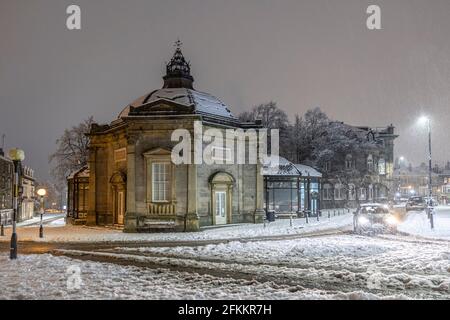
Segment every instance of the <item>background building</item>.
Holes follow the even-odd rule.
[[[13,208],[12,200],[13,194],[13,178],[14,166],[12,161],[5,156],[3,149],[0,149],[0,214],[1,218],[6,220],[8,225],[12,221]],[[24,221],[33,218],[34,214],[35,198],[35,187],[34,172],[30,167],[22,166],[20,177],[20,182],[21,186],[19,189],[21,200],[19,203],[19,209],[17,217],[17,222]]]
[[[428,197],[429,190],[428,189],[429,171],[428,164],[423,163],[418,166],[399,164],[395,170],[394,176],[397,193],[397,198],[407,198],[414,195],[419,196]],[[435,164],[432,170],[432,188],[433,196],[440,204],[448,204],[450,197],[450,161],[444,167]]]
[[[11,219],[12,215],[12,210],[13,206],[12,202],[13,178],[13,165],[12,161],[5,157],[4,151],[0,147],[0,218],[3,222],[7,221],[8,223]]]
[[[22,166],[21,183],[22,187],[21,190],[22,192],[20,210],[17,219],[18,222],[24,221],[33,218],[34,214],[35,198],[36,200],[35,191],[35,187],[34,170],[27,166]]]
[[[395,129],[392,125],[382,128],[356,127],[347,125],[348,130],[352,131],[362,139],[367,140],[368,144],[362,144],[364,147],[352,153],[342,152],[329,161],[325,163],[322,169],[323,175],[322,184],[322,208],[326,209],[333,208],[357,207],[359,203],[370,202],[384,202],[394,198],[395,193],[394,182],[394,140],[398,137],[395,133]]]

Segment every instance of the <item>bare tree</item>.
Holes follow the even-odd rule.
[[[261,104],[252,108],[252,110],[248,112],[244,112],[239,115],[239,119],[244,122],[250,121],[261,120],[264,127],[271,129],[278,129],[282,130],[288,128],[289,124],[288,116],[283,110],[278,107],[276,102],[270,101],[272,102]]]
[[[56,141],[57,147],[58,145],[56,152],[50,155],[49,160],[50,164],[52,164],[52,174],[59,183],[64,183],[68,175],[74,171],[80,169],[87,164],[88,158],[88,152],[89,138],[86,134],[88,133],[93,122],[93,118],[92,116],[78,125],[64,131],[63,135]]]
[[[253,107],[251,111],[241,113],[238,118],[243,122],[253,122],[256,120],[261,120],[262,124],[265,128],[279,130],[279,154],[284,157],[289,157],[291,151],[287,144],[289,143],[289,133],[291,129],[288,117],[286,113],[281,109],[277,106],[276,102],[271,101],[271,102],[258,105],[258,106]],[[268,145],[268,150],[271,150],[271,139],[269,138]],[[269,135],[270,137],[271,132],[269,130]]]

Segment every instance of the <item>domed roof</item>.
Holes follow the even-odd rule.
[[[164,88],[162,89],[156,90],[136,100],[128,106],[120,113],[119,118],[128,117],[130,112],[131,107],[136,108],[153,103],[157,101],[164,100],[188,107],[193,107],[194,114],[207,115],[226,118],[236,120],[236,117],[231,112],[227,105],[226,105],[217,98],[207,93],[200,92],[192,89],[182,88]]]
[[[193,88],[193,84],[194,80],[190,73],[191,70],[189,62],[186,61],[181,51],[181,42],[177,40],[175,53],[170,61],[166,66],[166,74],[163,78],[164,82],[163,88],[152,92],[136,100],[125,108],[119,115],[119,119],[130,116],[148,115],[152,115],[153,112],[148,108],[159,101],[166,102],[175,105],[174,109],[178,108],[181,113],[191,113],[213,117],[235,122],[238,120],[231,112],[228,106],[212,95],[198,91]],[[162,114],[160,110],[155,110],[154,114]]]

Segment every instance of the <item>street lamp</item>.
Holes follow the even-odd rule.
[[[428,181],[428,195],[429,193],[428,204],[427,208],[429,219],[430,219],[431,229],[434,229],[434,225],[432,207],[432,154],[431,133],[431,119],[427,116],[423,116],[419,118],[419,124],[423,125],[427,125],[428,131],[428,151],[429,169],[428,176],[429,174]]]
[[[45,212],[44,202],[44,198],[46,194],[46,190],[42,188],[38,190],[37,193],[40,197],[40,224],[39,233],[39,237],[42,238],[44,237],[43,232],[43,215]]]
[[[9,158],[13,161],[14,167],[14,178],[13,183],[14,187],[13,194],[13,211],[12,232],[10,250],[10,259],[17,259],[17,240],[16,225],[18,212],[19,190],[19,183],[20,185],[19,177],[19,173],[21,169],[21,162],[25,159],[25,155],[23,150],[15,148],[9,151]]]

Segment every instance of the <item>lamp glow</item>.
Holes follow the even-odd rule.
[[[44,197],[46,194],[46,190],[44,189],[39,189],[38,191],[37,189],[37,194],[42,197]]]
[[[9,150],[9,156],[11,160],[16,161],[23,161],[25,158],[25,154],[23,150],[16,148]]]
[[[418,120],[419,125],[424,125],[428,123],[429,123],[430,119],[428,116],[421,116]]]

